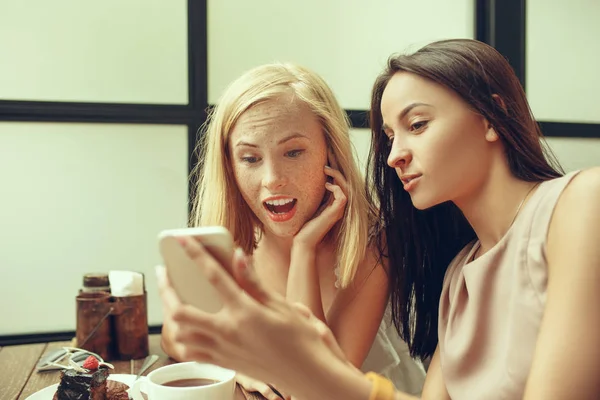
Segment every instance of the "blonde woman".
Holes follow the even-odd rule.
[[[310,70],[291,64],[269,64],[250,70],[230,85],[211,114],[200,148],[197,194],[192,219],[195,225],[222,225],[230,230],[238,246],[251,256],[257,274],[266,287],[293,302],[301,303],[330,328],[346,357],[353,365],[379,371],[405,391],[419,394],[424,380],[423,366],[410,358],[406,344],[400,340],[392,324],[384,316],[389,297],[387,274],[370,245],[374,212],[366,197],[363,180],[354,159],[347,118],[326,83]],[[163,349],[176,360],[185,349],[176,348],[176,331],[187,328],[173,321],[167,313],[163,330]],[[269,399],[279,398],[271,386],[240,374],[238,380],[247,390],[260,392]]]

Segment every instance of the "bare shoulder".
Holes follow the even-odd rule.
[[[565,188],[559,198],[551,219],[547,239],[546,253],[548,266],[547,294],[544,313],[535,348],[535,353],[524,399],[600,398],[600,386],[597,379],[600,373],[600,315],[596,310],[596,305],[600,303],[600,213],[600,168],[592,168],[578,173]],[[580,357],[573,357],[573,354],[584,354]]]
[[[577,208],[580,202],[594,202],[600,200],[600,167],[593,167],[579,172],[566,187],[557,204],[557,210],[561,207],[573,207]]]
[[[382,284],[387,283],[387,273],[378,251],[377,246],[371,244],[367,249],[365,256],[361,263],[359,265],[352,283],[350,286],[356,290],[363,286],[368,281],[374,280]]]
[[[549,265],[552,270],[553,260],[561,260],[560,264],[567,265],[567,259],[574,261],[573,257],[584,257],[583,264],[587,264],[587,260],[595,258],[590,252],[600,240],[600,166],[580,171],[565,188],[558,201],[550,223],[547,242]]]

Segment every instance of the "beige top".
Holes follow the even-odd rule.
[[[566,176],[541,183],[532,195],[502,239],[490,250],[469,263],[480,243],[475,242],[466,246],[451,263],[446,273],[439,307],[439,348],[442,372],[448,393],[453,400],[472,399],[498,400],[522,398],[531,365],[538,333],[546,302],[547,275],[546,240],[551,217],[560,194],[577,172],[572,172]]]

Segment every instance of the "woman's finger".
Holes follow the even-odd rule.
[[[189,347],[201,348],[205,351],[214,348],[218,345],[218,331],[214,328],[213,324],[209,324],[203,323],[197,320],[191,321],[187,320],[187,321],[175,314],[173,318],[175,325],[172,335],[175,341]]]
[[[343,360],[346,359],[345,355],[336,340],[331,330],[323,321],[316,317],[313,314],[308,307],[301,303],[292,303],[292,307],[311,322],[316,329],[319,334],[321,338],[325,343],[334,353],[337,357]]]
[[[204,247],[204,246],[192,238],[186,236],[182,244],[187,254],[201,269],[207,279],[218,292],[220,297],[224,304],[234,306],[238,305],[241,300],[243,292],[223,266],[216,261]]]
[[[217,342],[209,336],[203,333],[195,331],[190,332],[182,333],[175,333],[176,340],[175,344],[179,346],[178,348],[178,361],[205,361],[209,359],[214,362],[213,354],[217,348]]]
[[[181,301],[174,290],[169,281],[165,267],[160,265],[155,267],[155,271],[157,278],[159,293],[162,300],[163,306],[167,311],[171,312],[176,309],[182,305]]]
[[[347,197],[339,185],[334,184],[330,183],[326,183],[326,189],[332,192],[334,199],[333,204],[337,201],[340,203],[345,205],[347,201]]]
[[[193,361],[199,361],[199,356],[204,360],[208,358],[214,362],[223,355],[230,354],[226,357],[232,357],[228,350],[228,346],[232,336],[235,336],[235,329],[222,315],[203,312],[191,306],[183,305],[176,310],[171,314],[169,322],[169,334],[175,346],[177,346],[178,360]]]
[[[269,400],[281,400],[281,397],[276,394],[269,385],[263,382],[254,379],[242,374],[237,373],[236,376],[236,380],[246,391],[251,392],[258,392],[264,397]]]
[[[233,263],[233,273],[237,283],[248,295],[260,303],[265,304],[271,299],[271,295],[262,284],[250,262],[248,258],[244,253],[242,249],[238,248],[234,254]]]
[[[333,196],[333,201],[329,207],[324,210],[324,212],[328,211],[335,214],[337,216],[341,217],[340,212],[343,212],[347,202],[347,196],[343,192],[341,188],[337,185],[326,183],[326,189],[332,192]]]
[[[296,303],[292,303],[292,307],[297,311],[304,317],[309,319],[314,316],[309,308],[303,304],[298,302],[294,302]]]
[[[345,193],[348,193],[349,187],[347,182],[341,171],[326,166],[324,170],[326,175],[331,176],[334,180],[336,185],[339,185]]]
[[[187,304],[181,304],[172,310],[171,315],[171,319],[178,323],[187,326],[192,326],[210,335],[217,333],[222,333],[228,326],[230,321],[220,313],[213,313],[204,311],[199,309],[194,306]]]
[[[318,332],[321,338],[330,350],[341,360],[347,360],[346,355],[340,347],[335,337],[330,329],[324,322],[314,316],[312,321]]]

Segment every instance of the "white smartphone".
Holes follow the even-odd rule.
[[[231,272],[231,264],[234,252],[234,245],[232,236],[226,228],[218,226],[203,227],[165,230],[159,233],[159,249],[165,265],[168,277],[175,291],[183,303],[191,305],[203,311],[214,313],[223,308],[218,292],[208,281],[200,268],[187,254],[177,239],[178,237],[189,236],[196,238],[227,270]]]

